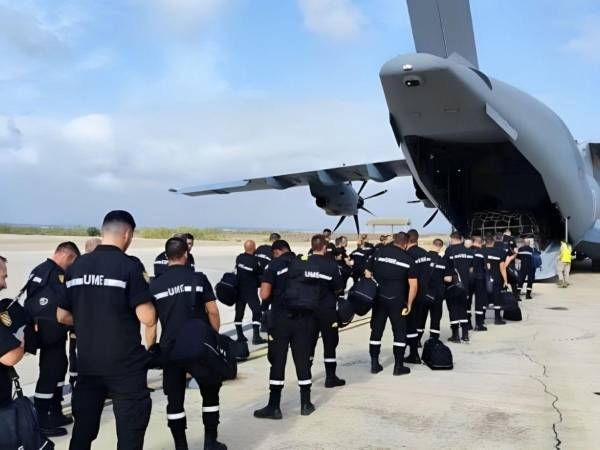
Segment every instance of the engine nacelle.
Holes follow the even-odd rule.
[[[315,202],[317,206],[325,211],[327,215],[338,216],[351,216],[357,214],[358,208],[359,196],[350,183],[342,183],[330,185],[325,185],[318,183],[309,184],[311,195],[315,198]]]

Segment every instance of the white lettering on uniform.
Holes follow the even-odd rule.
[[[83,283],[84,285],[88,285],[103,286],[104,284],[104,276],[102,275],[94,275],[88,274],[90,275],[84,275],[83,278]]]

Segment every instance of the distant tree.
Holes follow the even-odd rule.
[[[94,237],[99,236],[100,236],[101,233],[99,229],[95,227],[88,227],[86,231],[88,236]]]

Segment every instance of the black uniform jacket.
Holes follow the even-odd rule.
[[[190,319],[198,318],[208,322],[208,318],[205,307],[208,302],[215,301],[215,295],[212,287],[206,276],[200,272],[195,272],[188,266],[177,265],[168,267],[161,277],[151,281],[150,290],[156,307],[162,330],[160,341],[161,347],[165,350],[170,348],[183,324]]]
[[[72,312],[77,339],[78,365],[78,374],[99,376],[120,375],[144,369],[149,357],[141,343],[140,324],[135,311],[137,306],[152,301],[143,267],[137,258],[128,256],[117,247],[106,245],[100,245],[91,253],[79,257],[68,270],[66,276],[67,294],[62,308]]]
[[[337,294],[343,287],[343,282],[337,262],[327,255],[317,255],[313,254],[308,259],[308,263],[312,266],[318,268],[318,273],[312,274],[319,278],[320,288],[320,293],[319,306],[325,308],[336,308]]]
[[[387,245],[381,247],[370,260],[367,267],[369,271],[373,273],[373,277],[379,283],[378,296],[387,299],[398,299],[403,302],[406,302],[408,298],[408,279],[417,279],[417,272],[413,258],[404,250],[394,245]]]

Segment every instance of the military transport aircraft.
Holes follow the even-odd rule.
[[[198,186],[173,191],[192,196],[238,192],[260,189],[284,189],[307,184],[318,205],[331,215],[354,216],[365,206],[360,194],[367,180],[382,182],[400,176],[412,176],[418,200],[428,207],[440,211],[456,229],[465,233],[478,233],[512,228],[513,232],[535,235],[544,249],[544,268],[547,276],[553,275],[557,243],[567,235],[576,248],[600,264],[600,144],[577,142],[561,119],[549,108],[524,92],[489,76],[479,68],[469,0],[407,0],[412,29],[417,53],[398,56],[383,65],[380,76],[389,111],[389,120],[397,143],[406,159],[225,183],[211,186]],[[350,182],[362,180],[361,191],[356,192]]]

